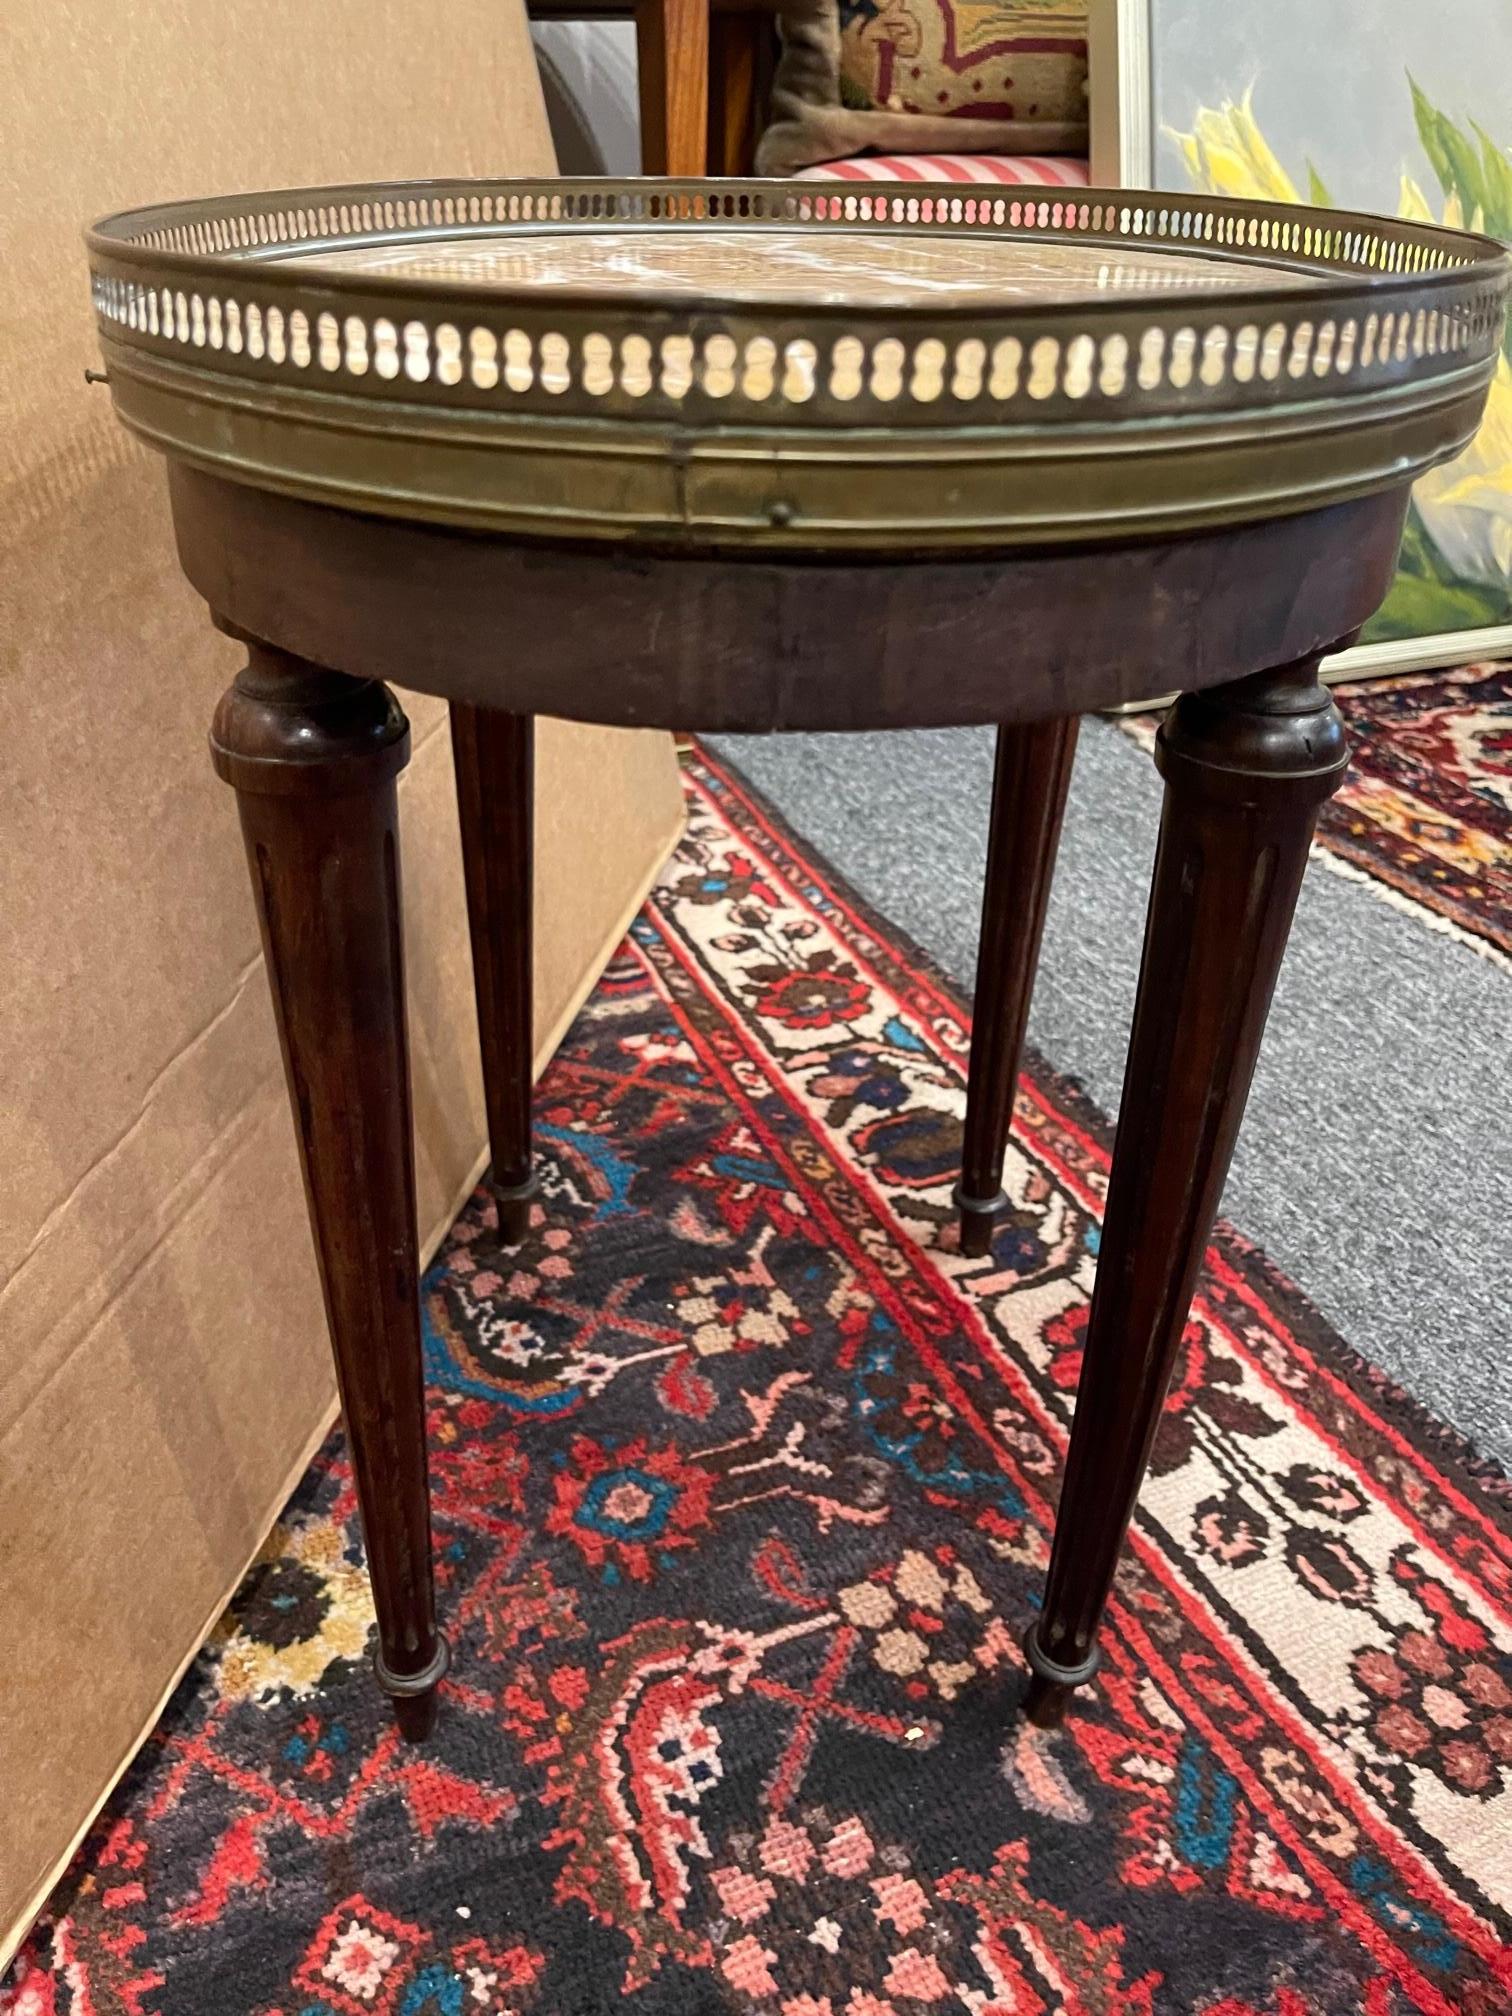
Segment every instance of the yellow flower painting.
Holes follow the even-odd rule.
[[[1512,623],[1512,338],[1509,334],[1492,386],[1486,415],[1478,436],[1458,459],[1429,473],[1414,489],[1398,574],[1385,604],[1364,635],[1368,643]],[[1440,186],[1436,202],[1405,169],[1401,174],[1398,210],[1405,217],[1475,230],[1512,241],[1512,156],[1476,125],[1460,125],[1443,113],[1409,80],[1417,135]],[[1329,206],[1334,199],[1310,161],[1298,181],[1267,142],[1248,90],[1239,100],[1199,109],[1189,131],[1166,129],[1194,188],[1219,195]]]

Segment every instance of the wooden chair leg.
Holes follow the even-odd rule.
[[[1026,1709],[1040,1723],[1059,1720],[1070,1688],[1091,1677],[1097,1665],[1097,1635],[1120,1550],[1140,1486],[1238,1131],[1318,811],[1340,782],[1349,756],[1342,723],[1311,659],[1176,702],[1160,730],[1156,754],[1166,789],[1138,991],[1082,1370],[1043,1608],[1025,1641],[1032,1676]]]
[[[500,1241],[511,1246],[524,1237],[538,1188],[532,1169],[531,1109],[533,1053],[532,1017],[533,719],[453,702],[450,711],[476,996],[492,1162],[491,1185],[497,1203]]]
[[[956,1191],[962,1252],[977,1258],[990,1250],[995,1220],[1006,1205],[1001,1184],[1025,1029],[1076,743],[1078,720],[1071,717],[998,730],[991,818],[979,948],[961,1178]]]
[[[387,689],[254,645],[248,663],[217,709],[210,745],[218,773],[236,789],[285,1067],[356,1482],[378,1622],[376,1670],[407,1739],[429,1734],[448,1654],[435,1617],[418,1290],[417,1234],[400,904],[396,779],[408,756],[408,723]]]
[[[709,66],[709,0],[638,0],[635,7],[642,170],[643,174],[693,178],[707,173]]]
[[[771,65],[768,51],[777,40],[773,15],[766,13],[711,12],[709,24],[709,86],[707,174],[719,176],[745,176],[754,173],[754,157],[762,126]]]

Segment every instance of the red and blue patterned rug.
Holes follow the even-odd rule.
[[[3,2016],[787,2016],[1327,2016],[1506,2011],[1512,1989],[1512,1509],[1505,1481],[1366,1368],[1236,1233],[1215,1238],[1108,1626],[1106,1667],[1057,1733],[1024,1724],[1018,1636],[1039,1595],[1097,1245],[1109,1130],[1072,1087],[1035,1066],[1023,1080],[1008,1178],[1013,1208],[988,1259],[963,1261],[951,1225],[968,1028],[961,1001],[726,774],[695,766],[688,838],[538,1092],[545,1207],[522,1249],[504,1252],[479,1192],[424,1284],[442,1603],[457,1651],[434,1744],[402,1750],[362,1660],[370,1622],[348,1464],[333,1438],[0,1990]]]
[[[1325,846],[1339,860],[1372,877],[1404,903],[1501,965],[1512,965],[1512,663],[1482,663],[1449,671],[1362,682],[1336,689],[1354,744],[1352,766],[1339,796],[1326,809],[1320,826]]]
[[[1501,966],[1512,967],[1512,662],[1485,662],[1447,670],[1354,682],[1333,689],[1352,738],[1351,765],[1338,795],[1322,808],[1316,853],[1331,869],[1367,879],[1376,893]],[[1145,747],[1153,744],[1158,715],[1127,716],[1125,730]]]

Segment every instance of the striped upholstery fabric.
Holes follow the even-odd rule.
[[[910,154],[854,157],[802,169],[796,179],[836,179],[852,181],[951,182],[1049,186],[1086,186],[1089,179],[1086,160],[1068,156],[1000,156],[957,154]]]

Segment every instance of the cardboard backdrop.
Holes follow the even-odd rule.
[[[176,572],[159,461],[129,440],[81,373],[96,357],[79,227],[101,211],[158,198],[361,177],[550,171],[549,141],[519,0],[458,0],[434,18],[387,0],[206,9],[187,0],[14,0],[0,52],[0,272],[0,1265],[0,1889],[0,1965],[220,1608],[331,1418],[334,1384],[232,795],[213,778],[204,744],[213,704],[239,662]],[[539,754],[537,1060],[585,993],[674,837],[680,809],[669,740],[542,724]],[[422,1233],[433,1245],[479,1163],[484,1137],[445,708],[405,695],[415,732],[402,809]]]

